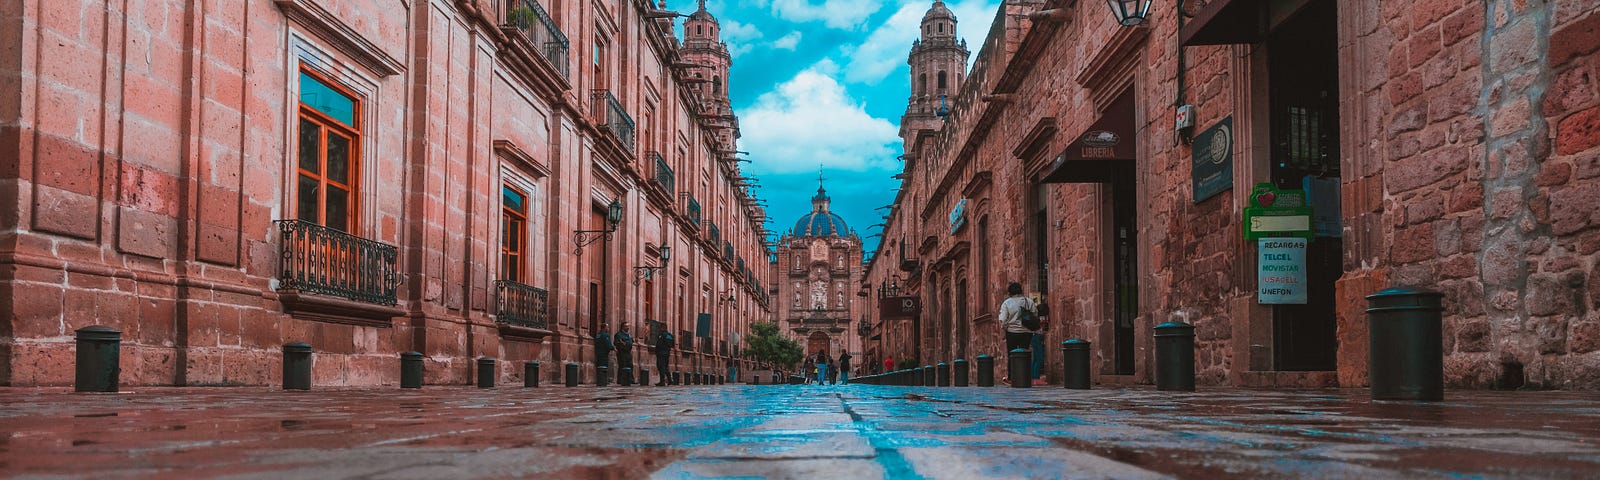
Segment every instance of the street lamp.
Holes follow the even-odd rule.
[[[606,215],[604,228],[599,230],[578,230],[574,232],[574,240],[576,244],[575,254],[580,254],[583,248],[601,239],[610,240],[622,219],[623,207],[619,200],[614,199],[608,206]]]
[[[659,250],[660,265],[654,266],[646,266],[634,267],[636,274],[634,284],[637,285],[643,280],[653,278],[654,272],[662,270],[666,268],[670,260],[671,252],[671,247],[667,246],[662,246]]]
[[[1111,9],[1114,17],[1118,23],[1124,26],[1134,26],[1139,25],[1147,19],[1152,5],[1152,0],[1107,0],[1108,5]]]

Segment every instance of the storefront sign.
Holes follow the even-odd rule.
[[[1275,237],[1258,239],[1258,303],[1266,305],[1301,304],[1307,303],[1306,276],[1306,253],[1308,238],[1281,238]]]
[[[1306,196],[1303,190],[1280,190],[1270,183],[1260,183],[1253,188],[1249,203],[1243,213],[1244,236],[1246,240],[1255,240],[1270,237],[1287,237],[1308,238],[1313,236],[1312,223],[1312,210],[1306,203]]]
[[[1233,143],[1231,116],[1223,119],[1198,135],[1193,141],[1192,178],[1194,202],[1199,203],[1233,187]]]
[[[920,299],[915,296],[893,296],[880,298],[879,302],[880,314],[880,319],[900,319],[913,318],[920,314]]]
[[[965,223],[965,210],[968,200],[962,197],[951,212],[949,217],[950,233],[953,234],[960,230]]]

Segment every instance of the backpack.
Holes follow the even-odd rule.
[[[1029,305],[1019,308],[1018,314],[1021,325],[1026,329],[1032,331],[1036,331],[1040,329],[1041,325],[1041,321],[1034,306],[1030,303]]]

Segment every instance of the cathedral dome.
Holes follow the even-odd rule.
[[[851,232],[844,220],[838,215],[831,212],[829,208],[831,201],[824,188],[819,186],[818,192],[812,199],[813,211],[801,217],[797,222],[794,228],[793,235],[803,237],[832,236],[849,236]]]
[[[948,9],[942,0],[934,2],[933,6],[926,12],[923,21],[925,23],[937,19],[954,20],[955,16],[952,11]]]
[[[690,20],[694,20],[709,21],[714,23],[717,22],[713,15],[708,12],[705,5],[705,1],[701,0],[698,6],[699,6],[698,10],[692,13],[689,17]]]

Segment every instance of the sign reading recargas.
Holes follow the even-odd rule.
[[[1306,273],[1306,254],[1308,239],[1302,238],[1260,238],[1258,242],[1258,303],[1266,305],[1299,304],[1307,304]]]

